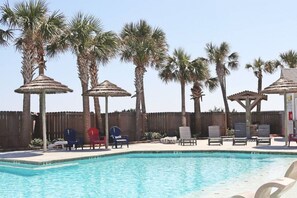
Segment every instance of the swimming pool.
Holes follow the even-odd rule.
[[[91,159],[77,160],[67,162],[50,164],[40,166],[36,165],[0,162],[1,196],[6,197],[117,197],[186,197],[194,193],[196,197],[203,197],[205,190],[211,186],[216,185],[222,182],[247,174],[253,174],[259,170],[278,167],[282,170],[286,170],[290,163],[296,160],[296,156],[290,155],[255,154],[245,153],[210,152],[179,152],[175,153],[134,153],[100,157]],[[281,170],[281,174],[285,173]]]

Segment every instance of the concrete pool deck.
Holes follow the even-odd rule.
[[[294,141],[290,147],[285,146],[284,140],[280,136],[272,139],[271,145],[263,144],[256,146],[256,141],[248,141],[247,145],[232,145],[232,141],[224,141],[222,145],[214,144],[209,146],[207,140],[198,140],[196,146],[190,145],[182,146],[178,144],[165,144],[158,142],[154,142],[130,144],[128,149],[124,144],[122,148],[115,149],[110,146],[108,149],[101,147],[101,149],[96,148],[95,150],[91,149],[87,146],[82,151],[81,149],[75,150],[55,149],[44,152],[41,150],[32,150],[22,151],[4,152],[0,153],[0,161],[7,161],[40,164],[45,164],[53,162],[73,160],[74,159],[89,158],[107,155],[118,154],[132,152],[149,152],[196,151],[215,151],[238,152],[251,152],[291,154],[296,156],[297,161],[297,145]],[[255,191],[260,186],[272,178],[276,178],[283,175],[288,167],[281,167],[271,175],[271,171],[266,173],[264,169],[259,175],[246,176],[245,178],[238,178],[238,181],[227,181],[203,190],[202,192],[197,192],[185,197],[212,197],[216,198],[221,197],[229,197],[238,193],[246,191]],[[291,197],[292,194],[297,193],[297,186],[294,187],[287,197]],[[234,182],[236,182],[236,187],[234,186]],[[266,176],[270,173],[270,177]]]
[[[106,149],[103,147],[99,148],[91,149],[86,145],[83,150],[79,149],[75,150],[56,149],[48,150],[46,153],[41,150],[30,150],[22,151],[4,152],[0,153],[0,160],[9,161],[17,161],[27,163],[31,163],[38,164],[76,159],[93,157],[105,155],[117,154],[131,152],[139,152],[143,151],[146,152],[153,151],[157,152],[172,151],[220,151],[243,152],[260,152],[275,153],[296,154],[296,160],[297,158],[297,144],[293,142],[290,147],[285,146],[285,143],[282,138],[273,138],[271,144],[272,145],[263,144],[256,146],[256,141],[248,141],[247,145],[232,145],[232,141],[224,141],[223,145],[213,144],[209,146],[206,140],[198,140],[196,145],[188,145],[182,146],[178,144],[165,144],[158,142],[138,143],[129,145],[129,149],[125,144],[122,148],[113,149],[110,145],[108,149]]]

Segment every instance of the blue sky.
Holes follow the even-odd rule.
[[[176,48],[182,47],[193,59],[201,56],[206,57],[205,49],[206,43],[211,42],[219,46],[222,42],[227,42],[231,47],[231,52],[238,51],[240,58],[240,66],[238,70],[232,72],[227,78],[227,96],[244,90],[257,91],[257,80],[252,71],[244,68],[246,63],[251,63],[256,58],[260,57],[265,60],[279,59],[279,54],[291,50],[296,50],[297,24],[297,2],[293,0],[285,0],[281,1],[273,0],[223,0],[209,0],[205,1],[197,0],[92,0],[85,1],[81,0],[70,1],[47,0],[50,10],[59,10],[64,13],[69,21],[78,11],[93,15],[101,20],[104,30],[119,33],[126,23],[137,22],[141,19],[146,20],[151,26],[161,28],[166,34],[167,41],[169,45],[169,55]],[[66,94],[47,95],[47,111],[82,111],[81,88],[77,73],[76,57],[69,52],[47,60],[47,68],[46,75],[69,86],[75,92]],[[0,66],[0,111],[22,111],[22,95],[13,91],[24,83],[20,74],[21,62],[21,55],[12,45],[8,47],[0,47],[0,54],[1,59]],[[180,85],[174,81],[166,84],[159,79],[158,72],[150,67],[145,74],[144,81],[147,108],[147,112],[180,112],[181,106]],[[134,70],[135,66],[131,63],[123,63],[117,58],[112,60],[105,66],[100,65],[100,72],[99,81],[108,80],[134,94],[135,90],[134,83]],[[206,112],[215,107],[224,107],[219,87],[216,91],[210,93],[205,89],[201,109]],[[135,97],[109,98],[109,111],[135,108]],[[263,101],[261,110],[283,110],[283,97],[276,95],[268,95],[268,101]],[[263,88],[271,84],[279,78],[280,72],[278,71],[271,75],[263,75]],[[193,85],[187,85],[186,90],[186,108],[187,112],[193,112],[193,101],[190,96],[190,89]],[[31,111],[37,112],[39,104],[37,95],[32,95]],[[235,109],[240,112],[244,110],[238,103],[229,101],[230,110]],[[101,107],[104,107],[104,99],[100,98]],[[210,66],[213,75],[215,75],[214,66]],[[8,1],[12,5],[18,1]],[[0,0],[1,5],[6,1]]]

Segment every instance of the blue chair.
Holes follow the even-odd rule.
[[[122,149],[122,145],[125,144],[126,144],[128,148],[129,146],[128,136],[124,135],[121,135],[121,129],[119,127],[115,126],[114,126],[110,128],[110,137],[111,137],[113,141],[113,145],[112,148],[117,148],[118,144],[119,146],[120,144]]]
[[[73,146],[76,150],[79,146],[80,147],[83,149],[83,140],[82,138],[78,139],[76,136],[77,132],[73,129],[72,128],[68,128],[64,130],[64,140],[68,142],[66,146],[66,150],[68,147],[70,151]]]

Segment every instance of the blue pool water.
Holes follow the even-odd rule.
[[[207,187],[234,177],[243,174],[268,166],[286,166],[295,160],[297,156],[291,155],[250,154],[242,153],[209,152],[189,152],[184,153],[138,153],[101,157],[91,159],[79,160],[68,162],[51,164],[38,166],[25,164],[0,162],[0,174],[1,190],[0,197],[22,197],[26,198],[45,197],[110,197],[144,197],[148,198],[161,197],[182,197],[193,192],[198,192]]]

